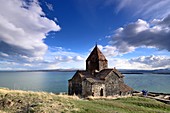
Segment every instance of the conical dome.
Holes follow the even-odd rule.
[[[106,58],[97,46],[97,44],[90,54],[86,61],[86,70],[92,72],[90,73],[94,73],[96,71],[100,71],[104,69],[108,68],[107,58],[106,60]]]
[[[86,61],[90,61],[103,60],[107,60],[103,54],[97,46],[97,44],[89,56]]]

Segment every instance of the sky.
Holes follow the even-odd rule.
[[[109,64],[109,68],[115,67],[119,69],[161,69],[170,68],[170,0],[0,0],[1,4],[0,5],[0,70],[28,70],[51,69],[85,69],[85,61],[96,43],[107,59]]]

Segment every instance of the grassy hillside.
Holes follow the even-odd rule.
[[[56,113],[60,112],[62,113],[66,112],[81,113],[106,113],[104,112],[111,113],[135,113],[139,112],[144,113],[170,113],[170,105],[169,105],[150,99],[138,97],[132,97],[117,99],[104,99],[84,100],[74,96],[72,97],[65,95],[56,95],[51,93],[39,92],[23,91],[4,89],[0,89],[0,113],[9,113],[21,113],[25,112],[32,113]]]
[[[140,113],[170,113],[170,105],[168,105],[161,103],[157,101],[146,98],[136,97],[130,97],[128,98],[124,98],[113,100],[99,100],[85,101],[77,100],[76,103],[77,107],[81,109],[81,112],[96,113]]]

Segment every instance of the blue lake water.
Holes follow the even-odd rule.
[[[12,89],[26,90],[39,91],[43,91],[56,93],[63,92],[67,92],[68,86],[68,79],[69,79],[73,76],[75,72],[0,72],[0,87],[6,87]],[[158,92],[170,93],[170,74],[123,74],[125,75],[124,80],[125,83],[136,90],[142,91],[141,90],[145,89],[149,91]]]

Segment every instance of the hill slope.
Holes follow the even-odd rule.
[[[85,112],[92,113],[105,113],[103,112],[112,113],[116,112],[115,113],[119,112],[124,113],[134,113],[138,112],[149,113],[157,112],[166,113],[170,112],[170,105],[165,104],[154,100],[145,98],[137,97],[132,97],[116,99],[104,99],[86,100],[78,99],[80,98],[74,96],[60,95],[56,95],[51,93],[39,92],[24,91],[14,90],[4,89],[0,89],[0,112],[21,113],[25,112],[32,113],[45,113],[43,112],[50,113],[54,113],[63,112],[61,113],[68,112],[77,112],[81,113],[82,112],[87,113]]]

